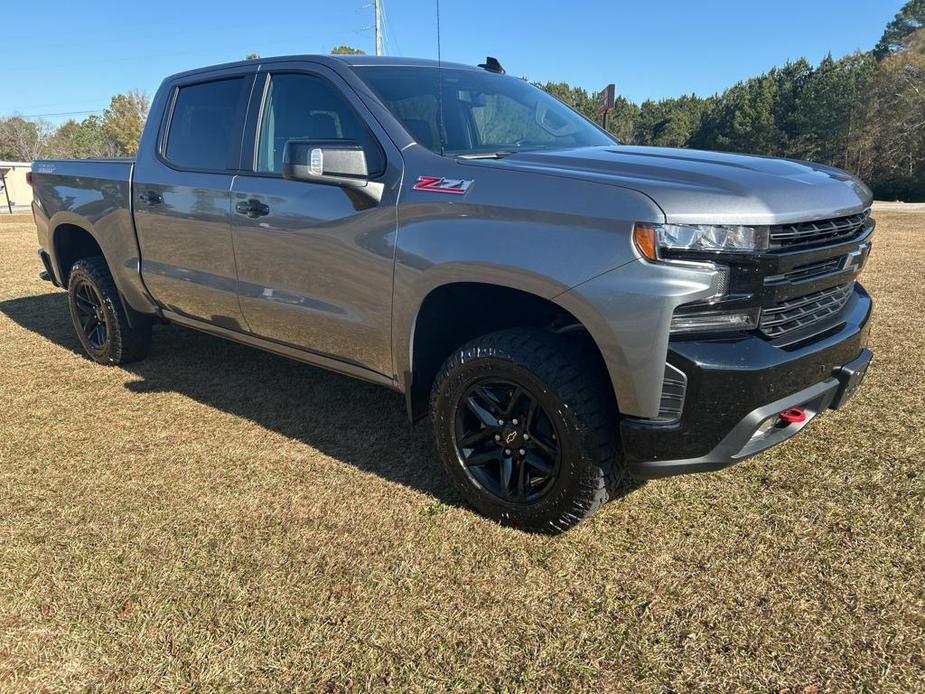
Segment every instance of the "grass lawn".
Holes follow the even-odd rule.
[[[376,387],[174,326],[157,327],[151,357],[128,368],[104,368],[81,356],[62,291],[37,279],[36,236],[29,216],[0,222],[0,690],[77,689],[419,690],[674,691],[922,691],[925,682],[925,215],[883,212],[864,282],[876,299],[872,346],[876,355],[864,387],[844,411],[826,413],[793,441],[724,472],[646,483],[562,537],[535,536],[497,526],[462,506],[434,461],[428,423],[407,425],[400,396]]]

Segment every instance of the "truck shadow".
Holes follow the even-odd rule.
[[[125,387],[138,394],[176,392],[209,406],[246,419],[289,438],[303,442],[326,455],[387,479],[426,493],[447,504],[464,506],[436,459],[428,420],[410,426],[405,414],[403,397],[387,389],[175,325],[156,326],[151,354],[143,361],[119,367],[140,379],[126,382]],[[0,302],[0,310],[15,323],[83,357],[84,353],[71,325],[64,292],[53,292]],[[630,481],[618,494],[625,495],[641,485]]]

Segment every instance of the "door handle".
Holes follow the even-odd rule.
[[[270,214],[270,207],[255,199],[237,202],[234,209],[237,213],[245,215],[253,219]]]
[[[140,193],[138,197],[140,201],[150,205],[159,204],[162,200],[162,196],[156,192],[150,191],[147,191]]]

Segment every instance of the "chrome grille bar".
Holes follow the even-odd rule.
[[[853,290],[853,283],[847,283],[782,302],[774,306],[763,309],[759,329],[768,337],[774,339],[781,337],[800,329],[820,322],[838,313],[846,304]]]
[[[858,214],[835,218],[772,226],[769,232],[770,241],[772,248],[789,247],[814,244],[849,238],[859,234],[868,223],[870,210]]]

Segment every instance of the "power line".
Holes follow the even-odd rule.
[[[4,69],[4,72],[14,73],[19,72],[31,72],[78,66],[100,65],[125,62],[142,62],[153,59],[170,58],[195,54],[233,50],[238,50],[242,55],[253,48],[244,39],[240,39],[233,43],[203,47],[173,52],[148,54],[136,53],[115,57],[82,61],[57,62],[42,64],[27,64]],[[281,41],[304,44],[306,38],[320,36],[320,34],[300,34],[298,38],[294,37],[276,37],[277,45]]]
[[[30,114],[19,116],[23,118],[32,118],[51,117],[64,116],[87,115],[104,112],[105,107],[99,109],[86,111],[59,112],[57,113]]]
[[[393,30],[389,12],[387,10],[383,3],[382,8],[387,44],[389,48],[389,53],[393,55],[402,55],[401,47]]]

